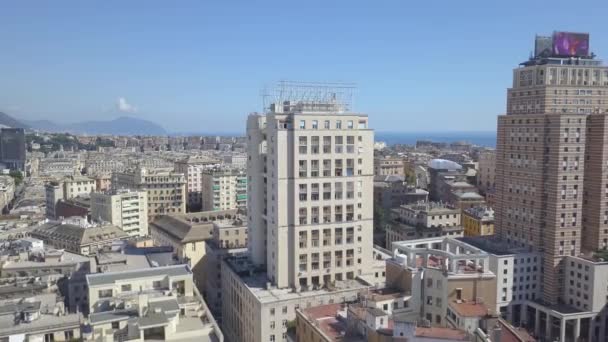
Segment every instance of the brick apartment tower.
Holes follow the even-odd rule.
[[[515,244],[544,252],[543,301],[552,304],[557,303],[562,294],[563,276],[560,263],[565,255],[579,255],[582,250],[597,250],[599,237],[605,238],[604,227],[608,227],[603,215],[608,203],[600,202],[599,198],[608,201],[604,194],[608,173],[605,166],[607,137],[604,129],[608,110],[608,69],[592,55],[573,57],[555,56],[551,51],[542,53],[538,49],[538,41],[549,37],[537,37],[537,50],[534,57],[523,63],[513,71],[513,86],[507,90],[507,113],[498,117],[496,167],[496,232],[502,239]],[[584,209],[583,189],[587,189],[589,200],[585,201],[589,207]],[[587,147],[591,153],[588,161],[585,152]],[[586,236],[581,240],[583,229]]]

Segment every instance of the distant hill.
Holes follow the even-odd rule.
[[[167,133],[163,127],[153,122],[137,118],[127,116],[105,121],[97,120],[80,122],[62,125],[46,120],[29,121],[30,126],[34,129],[50,132],[66,132],[78,134],[88,134],[92,135],[99,134],[124,135],[166,135]]]
[[[17,128],[29,128],[29,126],[20,121],[17,120],[11,116],[5,113],[1,112],[0,113],[0,126],[4,127]]]

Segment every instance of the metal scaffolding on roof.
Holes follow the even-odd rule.
[[[354,94],[357,88],[355,83],[306,82],[294,81],[280,81],[274,86],[265,88],[262,92],[264,111],[268,110],[272,104],[282,104],[286,102],[296,103],[317,104],[333,104],[345,111],[351,110],[353,106]]]

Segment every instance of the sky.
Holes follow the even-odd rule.
[[[555,30],[591,33],[591,50],[601,57],[608,56],[607,0],[588,0],[580,10],[573,1],[452,1],[340,1],[261,1],[186,1],[113,1],[39,1],[21,0],[0,2],[0,110],[20,119],[45,119],[62,123],[93,119],[100,120],[126,115],[154,121],[172,132],[244,132],[247,113],[263,110],[262,89],[281,80],[355,83],[357,87],[353,110],[369,114],[371,127],[379,131],[493,131],[496,126],[496,116],[505,112],[506,92],[512,81],[512,70],[531,53],[535,34],[550,34]]]

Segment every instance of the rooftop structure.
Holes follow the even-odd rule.
[[[193,284],[192,273],[187,265],[170,266],[86,275],[90,305],[89,323],[86,327],[85,341],[96,341],[109,338],[140,341],[153,339],[171,341],[223,341],[223,335],[202,298]]]

